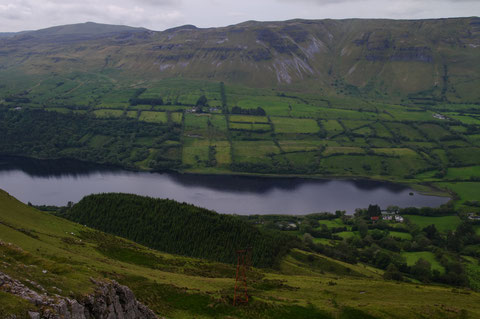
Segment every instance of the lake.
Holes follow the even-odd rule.
[[[292,178],[271,178],[261,177],[202,175],[167,173],[134,172],[69,160],[36,160],[13,157],[0,157],[0,188],[6,191],[25,203],[30,202],[36,205],[50,205],[65,206],[69,201],[77,202],[83,197],[92,193],[115,192],[131,193],[159,198],[167,198],[189,203],[223,213],[248,214],[293,214],[298,215],[319,212],[332,212],[344,210],[352,214],[356,208],[364,208],[371,204],[377,204],[384,208],[391,204],[403,207],[436,207],[447,202],[450,198],[423,195],[403,185],[365,180],[327,180]]]

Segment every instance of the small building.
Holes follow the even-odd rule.
[[[289,230],[295,230],[299,227],[294,223],[289,223],[286,228]]]
[[[387,214],[383,215],[382,213],[382,219],[385,220],[391,221],[394,220],[394,215],[392,214]]]
[[[434,113],[436,114],[433,114],[433,117],[437,119],[444,120],[448,120],[446,119],[448,118],[443,115],[438,113]]]
[[[373,220],[374,222],[379,220],[381,218],[378,216],[372,216],[371,218],[372,222]]]
[[[383,210],[381,211],[382,215],[394,215],[399,213],[399,211],[396,207],[395,209],[391,209]]]
[[[404,218],[402,216],[398,215],[395,216],[395,221],[398,222],[402,223],[403,221],[404,223]]]
[[[469,220],[476,221],[480,221],[480,216],[476,215],[472,213],[470,213],[468,217]]]

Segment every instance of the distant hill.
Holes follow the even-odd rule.
[[[12,32],[0,32],[0,38],[11,37],[15,36],[18,33]]]
[[[340,20],[293,20],[281,22],[262,22],[250,21],[226,27],[202,29],[188,25],[159,32],[130,27],[88,23],[53,27],[0,39],[0,76],[15,70],[15,74],[35,75],[64,74],[77,71],[95,73],[111,70],[109,76],[130,83],[140,80],[155,80],[174,77],[215,80],[252,86],[271,87],[287,87],[292,90],[322,94],[333,93],[380,98],[398,101],[407,97],[412,98],[461,102],[480,102],[480,94],[480,17],[419,20],[354,19]]]
[[[98,35],[113,34],[123,32],[145,31],[148,29],[142,28],[137,28],[128,26],[120,25],[114,25],[102,24],[91,22],[85,22],[87,23],[72,24],[68,25],[56,26],[35,31],[26,32],[30,35],[41,36],[75,35]]]
[[[87,41],[95,39],[116,36],[120,34],[126,34],[126,35],[134,33],[148,31],[144,28],[138,28],[120,25],[110,25],[91,22],[58,26],[32,31],[25,31],[17,33],[13,33],[8,36],[9,38],[16,37],[12,41],[31,42],[37,42],[34,40],[39,40],[53,42],[57,41],[60,42],[76,42]]]

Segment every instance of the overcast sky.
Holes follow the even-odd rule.
[[[200,27],[224,26],[250,20],[267,21],[272,20],[284,20],[296,18],[314,19],[333,18],[385,18],[408,19],[471,16],[480,16],[480,0],[0,0],[0,32],[38,29],[58,25],[92,21],[102,23],[141,26],[154,30],[161,30],[185,24],[193,24]]]

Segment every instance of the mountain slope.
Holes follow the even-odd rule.
[[[427,314],[431,318],[458,318],[460,313],[466,319],[480,316],[480,309],[475,301],[480,298],[479,293],[446,287],[385,281],[380,277],[381,271],[360,264],[351,265],[322,256],[296,250],[286,256],[277,271],[252,269],[249,278],[251,300],[248,306],[232,307],[231,300],[233,293],[235,271],[233,266],[166,254],[151,250],[114,236],[104,234],[26,206],[4,192],[0,190],[0,253],[2,257],[0,271],[18,280],[31,289],[40,292],[40,285],[48,295],[58,294],[62,297],[79,298],[93,292],[95,285],[89,278],[101,280],[114,279],[131,288],[139,300],[160,315],[172,318],[329,318],[337,317],[346,318],[420,318]],[[36,310],[34,306],[5,291],[0,283],[0,314],[4,317],[15,313],[20,318],[26,317],[26,309]]]
[[[106,72],[112,77],[132,83],[141,79],[150,80],[181,76],[188,78],[215,80],[252,86],[281,87],[324,94],[349,94],[394,100],[411,97],[442,101],[480,102],[480,93],[475,89],[480,83],[480,18],[464,18],[428,20],[294,20],[282,22],[247,22],[227,27],[203,29],[187,26],[157,32],[127,27],[102,25],[90,23],[57,27],[31,32],[1,41],[0,57],[1,73],[12,71],[32,75],[45,76],[75,71]]]

